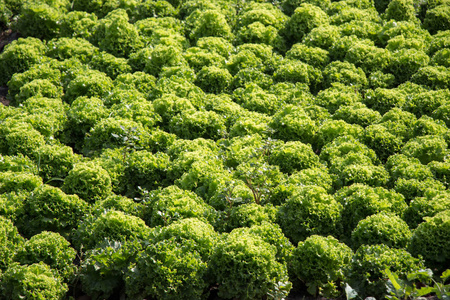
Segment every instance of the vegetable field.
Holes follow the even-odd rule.
[[[141,300],[146,299],[301,299],[305,297],[353,299],[450,299],[450,0],[198,0],[0,0],[0,115],[0,300],[39,299]]]

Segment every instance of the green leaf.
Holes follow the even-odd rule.
[[[446,282],[450,277],[450,269],[445,270],[442,274],[441,277],[441,279],[444,281],[442,282]]]
[[[351,286],[346,283],[345,282],[345,287],[346,299],[349,300],[356,298],[358,295],[357,291],[351,287]]]
[[[420,297],[431,293],[434,292],[435,289],[432,287],[423,287],[417,290],[416,291],[416,296]]]
[[[398,293],[396,292],[402,288],[400,284],[404,284],[403,283],[398,277],[396,274],[391,272],[390,270],[386,269],[384,272],[385,274],[389,279],[388,283],[386,284],[388,288],[388,292],[393,292],[396,294]]]
[[[317,284],[313,283],[311,283],[306,285],[308,285],[307,292],[308,290],[308,294],[309,293],[312,295],[316,296],[317,292]]]
[[[428,282],[432,279],[433,273],[431,269],[422,269],[415,272],[409,273],[407,276],[408,281],[418,280],[422,282]]]

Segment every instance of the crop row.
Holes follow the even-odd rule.
[[[0,55],[0,86],[7,86],[10,106],[0,105],[0,299],[68,299],[86,295],[94,299],[283,299],[289,295],[308,294],[330,298],[354,296],[383,298],[394,292],[395,273],[402,279],[420,278],[422,284],[431,284],[431,268],[435,282],[447,280],[450,263],[450,148],[450,4],[445,0],[414,2],[409,0],[277,1],[172,0],[168,1],[113,0],[0,0],[0,27],[17,31],[22,37],[5,46]],[[450,294],[449,285],[425,290],[442,298]]]

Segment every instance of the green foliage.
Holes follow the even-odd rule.
[[[368,280],[371,270],[360,271],[350,280],[341,272],[330,280],[328,269],[316,269],[326,257],[299,263],[291,259],[292,245],[315,235],[333,235],[319,240],[339,239],[353,247],[376,243],[405,248],[409,230],[427,223],[424,219],[449,210],[450,165],[447,160],[450,137],[449,72],[448,0],[347,0],[341,1],[317,0],[235,1],[213,0],[44,0],[0,0],[0,27],[4,26],[0,57],[0,93],[10,105],[0,105],[0,215],[10,220],[25,238],[40,234],[29,242],[29,252],[6,242],[11,259],[0,267],[4,273],[18,249],[22,256],[31,255],[28,265],[43,259],[56,275],[59,269],[35,253],[55,257],[50,250],[46,254],[37,249],[56,249],[65,239],[79,251],[77,259],[65,262],[78,277],[66,276],[65,283],[72,283],[70,294],[75,298],[84,293],[93,299],[122,298],[287,298],[290,287],[286,267],[297,288],[330,298],[342,296],[344,285],[349,299],[371,282],[383,297],[386,274]],[[236,262],[218,254],[227,247],[239,249]],[[390,280],[391,299],[406,298]],[[316,270],[313,275],[298,275],[292,267],[296,264],[297,271]],[[436,234],[435,249],[445,245]],[[245,260],[246,251],[254,251],[254,258]],[[400,285],[405,275],[398,275]],[[435,261],[429,267],[444,263]]]
[[[443,89],[447,88],[450,84],[450,72],[447,67],[441,66],[428,66],[421,68],[410,78],[413,83],[416,83],[432,89]]]
[[[389,157],[385,165],[390,174],[392,182],[395,182],[398,178],[413,179],[423,180],[427,178],[432,178],[433,175],[430,169],[426,166],[420,163],[419,159],[413,157],[409,157],[403,154],[396,154]]]
[[[81,62],[86,63],[90,62],[93,57],[97,54],[98,48],[93,45],[85,39],[81,38],[66,38],[62,37],[64,38],[59,38],[50,40],[47,44],[48,49],[46,53],[47,56],[63,61],[62,60],[73,58],[77,58]]]
[[[6,270],[10,266],[13,261],[14,255],[20,250],[24,243],[24,239],[18,232],[12,221],[0,215],[0,267],[0,272]]]
[[[353,20],[349,22],[341,25],[339,27],[341,31],[342,35],[354,35],[360,39],[366,40],[377,41],[378,37],[378,33],[381,31],[381,26],[378,21],[376,22],[372,21],[360,20]]]
[[[226,129],[223,118],[216,113],[211,111],[198,111],[194,112],[189,112],[178,114],[172,118],[169,124],[169,131],[184,139],[188,139],[203,138],[216,140],[223,137],[226,131]]]
[[[92,162],[81,162],[74,165],[73,169],[69,171],[67,176],[64,181],[64,184],[62,188],[66,193],[75,194],[87,202],[92,203],[106,198],[112,192],[111,179],[108,173],[100,166]]]
[[[137,151],[131,153],[126,160],[124,175],[128,183],[127,186],[127,195],[135,196],[139,193],[139,189],[152,190],[167,184],[166,179],[166,175],[170,164],[168,155],[160,152],[153,154],[145,150]]]
[[[134,71],[143,71],[157,77],[163,68],[164,67],[173,67],[183,65],[187,64],[186,63],[179,48],[171,45],[165,45],[161,44],[151,48],[144,48],[130,55],[128,62],[131,66]]]
[[[421,50],[411,49],[400,49],[399,51],[392,53],[390,65],[388,69],[395,77],[397,85],[403,83],[410,79],[413,74],[417,72],[420,68],[424,67],[429,64],[430,58],[426,53]]]
[[[317,69],[314,67],[298,60],[284,59],[275,71],[273,75],[274,80],[280,82],[286,81],[287,82],[298,83],[296,82],[304,83],[311,87],[311,90],[316,91],[318,88],[322,80],[322,75],[319,69]]]
[[[352,137],[356,139],[362,136],[363,130],[361,126],[354,124],[349,124],[342,120],[327,120],[319,127],[316,136],[316,149],[320,149],[322,148],[335,139],[341,136]]]
[[[37,173],[37,167],[32,160],[28,157],[20,154],[16,156],[12,156],[2,155],[0,153],[0,171],[3,172],[11,171],[12,172],[29,172],[33,174]]]
[[[0,141],[0,150],[3,154],[12,155],[22,154],[31,156],[35,149],[45,144],[45,137],[36,130],[28,123],[18,121],[6,120],[0,124],[0,134],[4,137],[3,141]]]
[[[69,282],[73,277],[75,275],[76,267],[73,263],[76,256],[76,251],[72,248],[67,240],[59,234],[54,232],[43,231],[24,243],[23,247],[19,250],[14,258],[15,261],[23,265],[30,265],[34,263],[44,262],[46,264],[58,273],[65,282]]]
[[[15,73],[8,82],[8,95],[14,100],[19,93],[22,87],[27,84],[37,79],[46,79],[56,86],[60,84],[61,80],[61,72],[57,69],[50,67],[49,64],[38,64],[31,67],[31,68],[22,73]]]
[[[274,46],[275,48],[284,49],[284,42],[278,32],[284,28],[287,18],[281,10],[274,6],[261,3],[252,3],[243,7],[242,11],[239,14],[236,25],[239,30],[236,37],[237,37],[238,43],[263,43]]]
[[[350,153],[342,157],[336,157],[331,162],[331,172],[338,176],[334,187],[338,188],[356,183],[360,183],[372,186],[384,186],[389,180],[389,175],[383,166],[377,166],[373,164],[369,157],[358,153]]]
[[[59,31],[59,20],[62,19],[62,15],[68,10],[64,9],[59,9],[51,6],[45,3],[40,3],[37,1],[26,1],[22,6],[19,17],[14,25],[16,30],[25,36],[30,36],[42,39],[51,39],[58,35]]]
[[[259,43],[268,45],[272,46],[276,49],[281,51],[285,50],[285,42],[283,38],[275,27],[270,25],[266,26],[262,23],[257,21],[243,27],[237,32],[236,37],[238,43]]]
[[[441,162],[433,161],[428,164],[428,166],[431,170],[435,178],[440,181],[448,188],[450,176],[449,171],[450,171],[449,167],[450,167],[448,162],[447,161]]]
[[[75,10],[69,12],[62,15],[62,19],[60,21],[60,30],[59,35],[62,37],[80,37],[91,40],[93,35],[95,26],[98,24],[98,18],[95,14],[84,11]]]
[[[430,33],[426,30],[418,26],[418,22],[404,21],[399,21],[391,20],[386,22],[378,33],[378,42],[384,45],[391,39],[398,36],[402,36],[407,39],[412,38],[425,39],[423,40],[427,41],[431,39]],[[409,53],[415,53],[414,52]]]
[[[304,169],[298,172],[293,173],[286,182],[295,184],[299,186],[304,185],[316,185],[323,188],[328,192],[332,192],[332,178],[328,171],[326,167],[320,166],[322,167]]]
[[[0,197],[0,215],[6,217],[10,220],[15,222],[18,213],[21,209],[22,208],[24,199],[28,197],[30,193],[25,191],[21,191],[23,192],[15,193],[17,192],[3,193]]]
[[[207,261],[219,236],[214,230],[213,226],[197,218],[187,218],[183,219],[180,219],[162,228],[160,232],[155,236],[155,241],[163,241],[161,240],[175,241],[179,243],[183,243],[183,241],[194,241],[193,249],[195,249],[200,255],[204,261]]]
[[[355,138],[351,136],[347,136],[343,135],[335,139],[330,143],[327,144],[321,151],[320,155],[320,159],[330,164],[335,158],[344,157],[348,154],[353,153],[358,153],[367,157],[373,163],[377,162],[377,158],[375,152],[364,144]]]
[[[447,210],[450,208],[450,196],[446,193],[439,193],[436,195],[432,195],[426,194],[425,197],[418,197],[414,199],[413,198],[409,204],[409,207],[405,210],[403,218],[406,221],[410,228],[415,229],[420,224],[424,221],[424,217],[432,217],[439,212]]]
[[[142,72],[136,72],[134,73],[127,73],[118,75],[114,81],[114,85],[118,87],[126,90],[130,88],[135,89],[142,93],[142,94],[146,95],[153,91],[154,86],[155,88],[156,78],[149,74]]]
[[[201,256],[195,249],[197,244],[191,240],[184,240],[180,243],[173,238],[168,240],[163,240],[149,245],[137,255],[136,262],[129,267],[125,280],[126,294],[132,298],[138,298],[155,297],[167,299],[200,299],[205,292],[209,283],[207,279],[208,269],[208,264],[202,260]]]
[[[385,127],[381,125],[375,124],[377,125],[371,125],[365,128],[364,135],[364,143],[376,152],[378,158],[384,163],[390,156],[400,152],[401,148],[403,144],[402,139],[393,134]]]
[[[219,296],[225,298],[254,299],[272,295],[277,292],[281,294],[280,297],[285,297],[289,292],[292,284],[288,281],[288,277],[286,265],[278,262],[276,258],[277,248],[264,241],[264,239],[241,229],[235,229],[216,244],[210,257],[209,266],[213,282],[218,282]]]
[[[450,92],[448,89],[442,89],[440,90],[430,91],[426,91],[415,94],[412,98],[411,96],[409,100],[405,105],[403,110],[409,111],[413,113],[419,117],[423,115],[427,115],[430,116],[434,110],[438,109],[441,106],[446,104],[446,99],[448,99]]]
[[[67,195],[58,188],[47,185],[41,185],[34,190],[30,196],[24,200],[23,206],[22,210],[18,212],[17,223],[19,230],[25,237],[30,237],[43,231],[52,231],[60,234],[70,241],[72,237],[72,230],[77,227],[80,221],[88,211],[89,205],[84,201],[75,195]]]
[[[195,107],[193,105],[188,99],[182,98],[172,94],[164,94],[160,98],[153,100],[153,106],[155,110],[163,119],[163,123],[167,123],[176,115],[180,113],[187,112],[185,113],[191,114],[195,111]]]
[[[162,225],[168,225],[180,219],[191,218],[197,218],[212,223],[215,211],[199,197],[194,193],[190,191],[184,190],[176,186],[170,186],[160,190],[149,191],[148,193],[144,194],[143,201],[144,206],[143,211],[143,220],[151,227]]]
[[[290,50],[286,52],[286,59],[299,60],[314,67],[319,68],[325,67],[329,62],[330,59],[328,51],[325,50],[318,47],[313,47],[300,43],[293,45]]]
[[[317,155],[313,151],[310,145],[304,144],[298,141],[291,141],[293,142],[288,142],[273,149],[272,150],[269,157],[269,163],[274,165],[278,165],[283,173],[291,174],[295,171],[299,171],[305,169],[320,166],[319,159]]]
[[[66,177],[72,169],[75,163],[79,161],[80,157],[74,153],[72,148],[68,146],[60,145],[45,145],[38,148],[34,151],[33,159],[38,167],[38,173],[42,178],[46,182],[53,180],[60,180]],[[55,181],[51,183],[55,186]]]
[[[214,66],[219,68],[225,65],[225,57],[219,54],[208,49],[204,49],[197,47],[192,47],[188,49],[183,55],[186,60],[193,69],[198,72],[204,67],[210,67]]]
[[[25,122],[29,123],[44,136],[47,140],[51,140],[55,137],[59,138],[67,124],[66,115],[67,107],[65,103],[64,104],[60,98],[33,97],[28,99],[22,104],[24,109],[27,114],[21,118]]]
[[[332,117],[336,120],[344,120],[349,123],[359,125],[363,127],[367,127],[372,124],[377,123],[381,120],[381,116],[379,112],[371,109],[367,107],[362,103],[356,103],[349,105],[341,105],[335,112]]]
[[[307,3],[303,3],[297,7],[291,17],[286,24],[286,35],[290,43],[293,44],[298,41],[302,40],[303,36],[309,33],[313,29],[329,23],[329,18],[327,14],[319,7],[315,5]]]
[[[345,275],[349,285],[358,292],[361,297],[366,297],[371,296],[380,299],[384,296],[386,292],[385,288],[384,271],[387,269],[398,274],[403,277],[408,273],[422,269],[424,265],[421,259],[414,258],[410,253],[403,249],[392,249],[385,245],[362,245],[356,252],[352,260],[345,271]]]
[[[190,32],[189,36],[191,40],[196,41],[203,37],[219,37],[223,38],[227,40],[231,40],[233,36],[231,29],[228,23],[224,14],[217,10],[205,10],[203,11],[196,11],[189,16],[186,20],[186,22],[191,24],[192,28]]]
[[[301,188],[281,206],[280,206],[277,217],[277,222],[280,226],[287,237],[295,244],[303,240],[312,235],[327,235],[340,236],[342,233],[342,222],[341,215],[343,206],[339,203],[321,187],[313,186],[306,186]]]
[[[335,195],[336,200],[343,205],[342,216],[344,231],[349,236],[352,231],[356,228],[358,223],[367,217],[381,212],[392,213],[401,217],[407,206],[403,196],[393,191],[380,187],[371,187],[361,184],[353,184],[353,185],[340,189]]]
[[[164,17],[173,17],[177,15],[177,10],[167,1],[158,0],[156,1],[150,1],[138,2],[138,3],[135,9],[130,9],[132,10],[128,12],[133,16],[132,20],[140,20],[157,16]]]
[[[200,48],[206,50],[207,52],[211,52],[216,53],[226,58],[228,58],[233,49],[233,45],[230,42],[223,38],[219,37],[203,37],[198,40],[196,45]]]
[[[44,53],[46,49],[44,43],[36,38],[29,37],[27,38],[21,38],[7,45],[0,55],[0,84],[5,86],[13,74],[23,72],[29,69],[33,65],[42,61]]]
[[[389,132],[395,135],[404,141],[406,141],[413,137],[413,130],[410,129],[414,127],[417,120],[415,116],[411,112],[404,111],[398,108],[393,108],[383,115],[380,124],[381,125],[387,128]]]
[[[426,12],[425,18],[423,22],[423,27],[425,28],[432,34],[438,33],[440,31],[450,30],[450,10],[447,4],[442,4],[430,9],[429,8]]]
[[[340,83],[332,83],[330,88],[325,89],[321,90],[317,95],[315,99],[315,104],[325,107],[331,114],[335,113],[337,109],[345,105],[351,105],[356,104],[362,101],[361,94],[357,90],[357,88]]]
[[[393,248],[405,249],[407,246],[412,235],[411,231],[405,221],[404,221],[398,216],[391,214],[383,212],[369,216],[358,222],[358,224],[351,234],[352,248],[357,249],[362,245],[368,245],[383,244]]]
[[[197,85],[201,88],[206,92],[220,94],[218,93],[226,92],[232,81],[232,77],[228,70],[212,66],[208,67],[205,66],[198,72],[196,81]]]
[[[122,242],[136,240],[146,240],[149,238],[150,228],[146,226],[143,220],[137,217],[126,214],[120,211],[110,210],[97,216],[91,215],[87,216],[80,221],[79,225],[74,234],[73,243],[76,249],[84,249],[89,250],[101,246],[100,244],[105,240]]]
[[[148,129],[152,128],[161,121],[161,117],[154,110],[153,104],[142,97],[138,94],[134,99],[130,97],[132,99],[124,99],[119,103],[113,104],[110,109],[111,109],[111,114],[110,112],[109,117],[114,117],[118,118],[129,119],[141,124]]]
[[[131,66],[128,64],[126,59],[122,58],[118,58],[113,55],[103,51],[91,57],[92,59],[89,64],[92,68],[98,70],[107,74],[110,78],[115,79],[118,75],[130,73],[131,71]]]
[[[331,17],[331,23],[335,25],[341,25],[350,22],[354,20],[362,21],[364,20],[368,21],[379,22],[380,18],[378,14],[375,9],[371,8],[367,9],[363,9],[346,5],[340,2],[335,4],[336,11],[332,10],[328,11],[328,14],[333,13]],[[339,4],[343,5],[339,8]]]
[[[100,49],[118,57],[127,57],[132,53],[143,47],[137,28],[128,22],[129,20],[128,16],[125,10],[121,9],[116,10],[112,11],[104,18],[99,21],[97,26],[94,28],[95,32],[93,36],[93,41]]]
[[[345,60],[353,64],[357,67],[361,67],[362,70],[367,74],[377,71],[384,71],[389,67],[391,59],[391,54],[388,50],[374,46],[370,46],[365,43],[357,43],[351,47],[348,51],[345,56]]]
[[[310,47],[316,47],[321,48],[325,50],[330,51],[330,57],[332,60],[336,53],[332,53],[331,51],[333,47],[337,42],[341,36],[341,30],[339,27],[332,25],[321,25],[321,26],[313,28],[308,34],[304,36],[303,40],[304,44]]]
[[[1,10],[0,17],[0,25],[2,28],[8,26],[13,15],[12,11],[10,9],[4,0],[0,2],[0,12]]]
[[[329,64],[323,69],[324,87],[331,87],[333,82],[341,83],[348,86],[354,86],[357,91],[365,87],[368,83],[366,75],[361,68],[357,68],[354,64],[347,62],[338,61],[334,61]]]
[[[103,200],[97,201],[93,207],[93,211],[96,211],[100,213],[104,212],[106,210],[114,210],[123,212],[126,214],[136,216],[140,218],[143,207],[142,203],[135,201],[125,196],[112,194]]]
[[[42,97],[55,98],[59,98],[63,96],[63,91],[61,86],[57,86],[53,84],[50,80],[44,79],[36,79],[32,81],[23,85],[20,89],[19,93],[17,94],[13,103],[16,104],[21,103],[28,99],[32,97]]]
[[[435,268],[442,271],[449,265],[450,259],[449,253],[444,249],[448,249],[450,241],[449,234],[450,236],[450,211],[448,209],[438,213],[432,217],[424,217],[425,222],[421,223],[415,230],[411,239],[410,245],[408,249],[413,255],[419,255],[423,256],[427,266]]]
[[[434,292],[439,299],[446,299],[450,289],[450,285],[443,285],[448,278],[449,273],[448,270],[443,272],[441,278],[442,282],[436,282],[433,278],[433,273],[431,269],[425,269],[414,272],[408,273],[405,280],[399,279],[398,275],[388,270],[385,270],[385,274],[389,279],[386,285],[386,289],[389,294],[385,297],[390,300],[394,300],[410,298],[418,298]],[[434,287],[427,286],[433,281]]]
[[[344,60],[346,54],[349,49],[355,45],[364,43],[368,46],[373,46],[374,42],[370,40],[366,39],[360,39],[355,35],[349,35],[341,36],[341,29],[335,26],[340,34],[333,41],[329,46],[329,50],[331,60]]]
[[[392,52],[399,51],[397,50],[404,49],[413,49],[420,50],[426,52],[428,52],[429,45],[427,39],[424,37],[418,36],[406,38],[402,35],[397,35],[399,36],[394,36],[394,37],[387,41],[386,49]]]
[[[294,250],[294,246],[292,244],[284,234],[281,229],[277,224],[270,222],[263,221],[260,225],[254,225],[249,228],[242,230],[257,236],[261,238],[266,242],[276,247],[277,249],[276,258],[279,262],[283,264],[289,262],[291,258],[292,251]]]
[[[246,203],[233,207],[227,211],[227,215],[225,218],[224,231],[230,231],[236,228],[251,227],[256,225],[260,225],[264,222],[273,222],[275,219],[276,209],[272,206],[268,205],[262,206],[253,202],[254,203]]]
[[[49,266],[42,262],[26,265],[12,264],[2,276],[2,280],[0,283],[0,290],[3,297],[1,298],[15,300],[24,299],[38,299],[47,300],[54,299],[63,300],[68,290],[67,284],[63,283],[62,278],[53,271]]]
[[[389,20],[402,21],[406,21],[417,22],[416,14],[415,3],[413,0],[394,0],[389,3],[383,15],[382,15],[384,19]]]
[[[400,90],[383,88],[377,88],[374,90],[369,90],[365,96],[364,103],[369,107],[383,114],[384,114],[393,108],[401,108],[405,104],[407,95]]]
[[[17,193],[22,191],[26,191],[30,192],[39,186],[43,184],[42,180],[39,176],[26,172],[18,172],[6,171],[0,173],[0,193],[18,192]]]
[[[414,133],[416,136],[437,135],[441,135],[445,138],[448,131],[448,129],[444,122],[440,120],[435,120],[427,115],[423,115],[415,124]]]
[[[335,297],[339,295],[339,282],[345,279],[343,270],[350,262],[354,252],[347,246],[331,236],[326,237],[317,235],[313,235],[308,237],[305,241],[299,242],[298,247],[293,250],[292,257],[292,271],[296,277],[306,284],[309,293],[315,296],[319,295],[325,297]]]
[[[449,68],[450,66],[450,49],[446,48],[439,50],[432,56],[431,61],[430,61],[432,65],[443,66]]]
[[[64,97],[65,101],[70,104],[77,98],[82,96],[91,97],[98,97],[102,98],[109,92],[113,89],[113,83],[112,79],[108,77],[105,73],[95,70],[89,70],[76,76],[68,85]]]
[[[142,251],[142,245],[137,241],[133,241],[127,240],[123,242],[106,240],[99,243],[96,248],[86,251],[84,259],[79,270],[79,277],[82,284],[82,289],[94,299],[105,299],[114,295],[123,294],[124,285],[125,283],[124,278],[129,266],[137,255],[138,251]]]
[[[298,106],[292,105],[287,105],[283,108],[278,110],[274,115],[270,124],[270,126],[274,131],[274,137],[286,141],[299,141],[311,144],[314,142],[314,138],[317,131],[317,122],[313,121],[307,113],[303,109]]]
[[[84,139],[87,133],[102,119],[107,117],[109,113],[102,100],[96,97],[87,97],[83,96],[75,99],[67,113],[67,123],[66,134],[69,141],[74,144],[74,149],[81,150],[83,145]]]
[[[413,157],[419,159],[422,164],[427,164],[432,161],[443,161],[444,157],[448,154],[448,149],[447,144],[444,138],[440,136],[430,135],[428,136],[419,136],[409,141],[404,145],[402,149],[402,153],[409,157]]]
[[[124,157],[130,151],[144,148],[147,144],[149,140],[149,132],[139,123],[128,119],[116,118],[104,118],[97,123],[89,132],[86,136],[83,151],[88,157],[98,153],[101,149],[110,148],[122,148],[124,152]]]
[[[395,191],[404,195],[406,201],[410,202],[409,201],[416,197],[420,197],[424,196],[428,192],[436,192],[445,190],[445,186],[441,182],[431,178],[428,178],[424,180],[412,179],[399,178],[394,184],[394,189]]]
[[[272,79],[269,75],[265,74],[259,70],[252,68],[246,68],[238,71],[236,75],[233,78],[232,82],[231,87],[236,89],[239,88],[244,88],[248,85],[255,84],[262,88],[262,89],[266,89],[270,87],[273,83]]]
[[[244,108],[249,110],[271,115],[274,114],[277,109],[282,103],[281,99],[278,98],[274,95],[266,91],[256,84],[254,83],[250,83],[245,85],[245,87],[236,89],[234,92],[235,101],[239,104]]]
[[[231,74],[236,75],[240,70],[250,68],[256,69],[266,73],[272,73],[280,61],[280,57],[276,55],[272,52],[272,47],[262,44],[243,44],[237,48],[235,53],[230,56],[227,62],[227,67]]]

